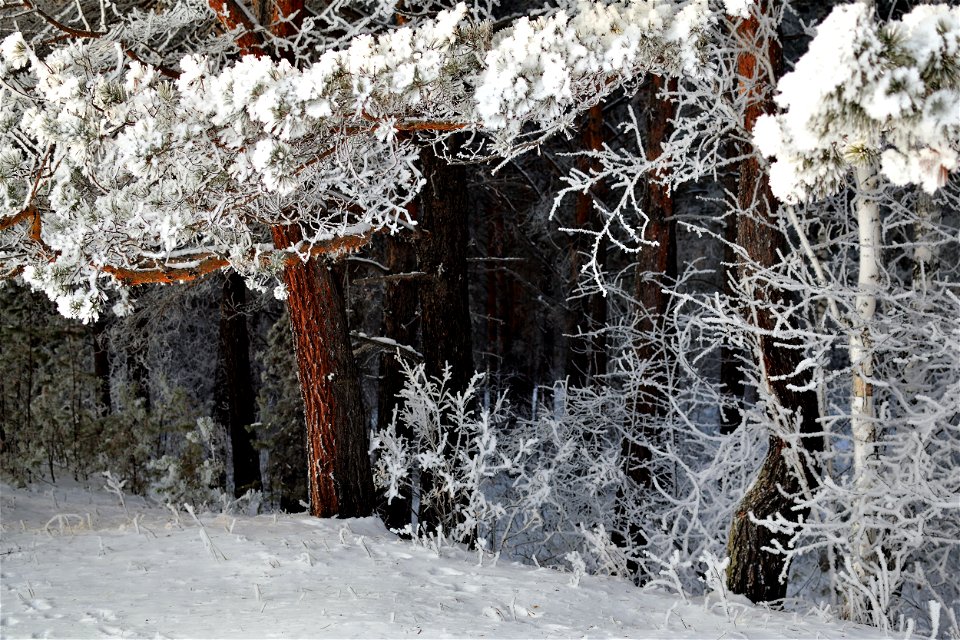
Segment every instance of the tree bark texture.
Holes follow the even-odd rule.
[[[352,352],[343,294],[327,265],[313,259],[307,262],[288,262],[284,270],[284,280],[288,291],[287,306],[290,319],[306,420],[308,476],[311,514],[320,517],[352,517],[369,515],[373,510],[374,493],[368,449],[369,441],[358,371]],[[240,6],[233,0],[208,0],[224,27],[238,30],[237,44],[242,55],[265,55],[263,39]],[[304,17],[304,0],[278,0],[273,3],[271,31],[276,38],[289,38],[297,33]],[[271,229],[276,248],[286,248],[301,241],[302,235],[297,227],[277,225]],[[274,52],[274,57],[291,59],[291,51],[287,49]]]
[[[253,435],[249,428],[256,420],[255,395],[251,374],[249,347],[249,337],[245,312],[246,288],[242,277],[234,272],[229,272],[224,279],[221,297],[219,331],[218,368],[216,376],[214,418],[227,431],[231,442],[234,477],[234,495],[239,498],[249,490],[260,490],[262,486],[259,455],[253,444]]]
[[[419,270],[425,273],[419,288],[421,316],[421,344],[428,375],[440,376],[445,365],[451,366],[451,389],[462,390],[473,375],[472,333],[467,275],[468,218],[466,169],[463,165],[451,164],[431,147],[426,147],[420,152],[426,184],[421,192],[418,225],[420,236],[415,244]]]
[[[416,283],[408,279],[387,280],[384,293],[383,310],[384,336],[400,344],[412,346],[416,344],[418,324],[417,319],[418,296]],[[384,429],[389,425],[405,380],[396,352],[385,351],[381,357],[380,390],[378,408],[378,429]],[[385,250],[385,262],[392,275],[418,271],[416,254],[410,234],[399,233],[387,236]],[[412,523],[412,509],[411,496],[405,491],[389,503],[382,505],[381,510],[386,525],[392,529],[398,529]],[[397,425],[398,435],[407,438],[411,436],[406,425],[402,422]]]
[[[667,330],[666,316],[669,309],[670,296],[663,287],[675,281],[677,274],[676,224],[673,218],[673,199],[668,187],[662,183],[664,176],[658,174],[648,181],[644,202],[644,210],[648,217],[647,239],[656,242],[656,246],[646,247],[639,253],[634,293],[640,305],[638,316],[638,328],[641,334],[655,338]],[[675,105],[670,99],[661,97],[662,91],[676,91],[676,80],[653,76],[650,89],[650,104],[648,108],[646,156],[652,161],[663,154],[663,145],[672,133],[672,120],[675,115]],[[665,373],[662,366],[645,383],[635,406],[638,412],[648,415],[662,415],[665,408],[665,380],[661,378]],[[664,367],[668,364],[656,340],[648,339],[637,347],[637,356],[640,361],[652,362],[656,360]]]
[[[415,244],[419,268],[424,274],[419,287],[421,338],[421,349],[424,356],[426,373],[432,377],[441,377],[445,366],[450,366],[449,388],[457,392],[463,392],[473,373],[472,334],[467,275],[468,220],[467,215],[467,177],[464,165],[451,164],[431,147],[426,147],[420,152],[426,184],[420,196],[418,227],[420,236]],[[449,514],[421,506],[419,522],[429,530],[437,527]],[[436,479],[424,473],[420,480],[421,496],[430,493]],[[454,435],[448,433],[448,452]]]
[[[603,336],[577,335],[597,330],[607,323],[607,300],[599,294],[570,300],[567,325],[567,333],[571,336],[567,366],[567,376],[571,385],[581,386],[594,376],[606,374],[607,364],[606,344]],[[594,230],[599,229],[601,223],[594,205],[596,199],[603,199],[605,191],[604,186],[601,182],[585,193],[577,193],[574,206],[574,228]],[[596,104],[584,114],[581,123],[581,151],[602,151],[604,139],[604,121],[602,104]],[[590,236],[576,233],[571,244],[571,287],[575,289],[582,276],[581,272],[586,254],[593,251]],[[599,160],[581,156],[578,169],[588,174],[600,169]],[[601,243],[597,250],[596,260],[602,266],[606,261],[606,243]]]
[[[365,517],[372,512],[374,495],[369,456],[369,439],[357,367],[352,353],[343,294],[331,270],[322,262],[313,260],[285,267],[284,280],[288,291],[287,306],[290,318],[307,427],[308,480],[311,514],[318,517]],[[275,246],[286,247],[301,241],[301,234],[296,227],[275,226],[272,230]]]
[[[822,450],[822,439],[816,434],[820,431],[818,399],[814,390],[798,391],[795,387],[804,387],[810,380],[809,372],[796,373],[804,354],[798,343],[775,336],[778,326],[771,307],[783,301],[786,295],[769,284],[761,284],[758,272],[777,265],[786,240],[777,229],[775,202],[764,170],[755,154],[741,164],[737,240],[749,258],[739,264],[738,272],[742,283],[755,279],[754,300],[747,317],[757,328],[760,364],[769,396],[771,418],[776,421],[783,415],[789,416],[781,428],[800,431],[800,448],[810,452]],[[751,514],[759,520],[778,514],[793,522],[807,514],[797,508],[793,496],[802,491],[801,476],[809,488],[815,481],[813,470],[805,462],[804,451],[789,452],[790,443],[771,433],[768,452],[756,479],[736,509],[729,534],[728,551],[731,559],[727,576],[728,589],[755,602],[782,600],[786,595],[786,584],[779,579],[785,567],[783,557],[763,550],[774,546],[774,540],[787,547],[787,538],[751,521]],[[764,39],[757,14],[739,22],[737,29],[742,49],[738,62],[741,90],[747,94],[749,101],[745,116],[745,129],[752,132],[758,116],[773,111],[772,92],[782,68],[782,53],[778,39]],[[799,459],[803,469],[799,475],[787,456]],[[769,2],[762,2],[756,10],[767,13]],[[774,77],[763,77],[766,69],[772,70]]]

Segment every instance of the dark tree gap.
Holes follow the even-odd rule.
[[[740,425],[743,417],[745,391],[742,368],[745,355],[741,350],[731,346],[729,340],[723,340],[720,351],[720,382],[725,401],[720,408],[721,419],[720,432],[724,435],[732,434]],[[734,299],[734,285],[737,279],[738,260],[735,248],[737,240],[738,218],[734,213],[727,213],[723,220],[723,235],[724,239],[723,262],[720,271],[722,282],[722,292],[729,299]],[[739,171],[729,168],[722,181],[723,188],[739,200]],[[734,157],[738,152],[736,145],[728,144],[728,153]]]
[[[450,162],[445,156],[455,157],[460,141],[455,137],[448,141],[445,149],[428,146],[421,151],[422,170],[426,182],[419,196],[417,238],[414,246],[418,268],[423,274],[419,281],[421,351],[424,357],[427,376],[438,378],[449,368],[448,388],[459,394],[464,390],[473,374],[472,333],[467,275],[468,231],[467,173],[464,165]],[[433,509],[421,506],[418,522],[429,530],[435,528],[448,514],[443,512],[450,508],[434,505]],[[435,479],[424,473],[420,480],[421,496],[434,491]],[[457,434],[447,433],[446,448],[452,447]]]
[[[111,368],[110,363],[109,340],[107,333],[107,323],[102,319],[92,324],[93,358],[93,371],[96,381],[96,390],[97,412],[100,417],[108,416],[112,410],[111,387]]]
[[[249,490],[262,490],[259,454],[253,444],[254,436],[249,427],[256,422],[255,394],[251,375],[250,356],[250,341],[247,324],[246,307],[246,286],[241,275],[229,271],[224,279],[221,294],[219,329],[218,362],[214,392],[214,420],[226,429],[231,444],[234,479],[234,496],[239,498]]]
[[[401,345],[413,346],[417,344],[418,322],[418,294],[416,281],[406,278],[394,278],[386,281],[384,289],[383,316],[383,332],[385,337]],[[405,378],[398,358],[402,356],[396,351],[385,350],[381,355],[380,372],[380,386],[378,400],[378,429],[384,429],[390,424]],[[417,259],[410,235],[402,232],[388,235],[385,242],[385,263],[391,275],[398,275],[417,271]],[[400,529],[412,522],[412,501],[408,491],[402,491],[400,495],[380,507],[386,525],[392,529]],[[403,422],[397,424],[397,434],[408,439],[412,434]],[[410,205],[409,210],[412,218],[416,219],[416,205]]]
[[[425,183],[419,198],[417,238],[414,244],[419,270],[424,273],[419,284],[421,343],[427,374],[436,377],[441,376],[445,365],[451,368],[451,388],[462,390],[473,374],[472,333],[467,276],[468,230],[467,173],[464,165],[449,162],[437,148],[426,146],[420,154]],[[446,152],[454,157],[459,147],[456,138],[448,142]]]

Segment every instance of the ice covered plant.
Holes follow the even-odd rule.
[[[131,61],[123,30],[59,39],[49,53],[14,32],[0,44],[0,190],[0,275],[19,277],[57,302],[62,314],[87,321],[98,317],[111,290],[135,284],[192,280],[229,267],[260,288],[282,272],[285,285],[274,288],[291,311],[308,431],[311,509],[315,515],[367,515],[372,492],[359,384],[352,368],[344,310],[331,276],[311,259],[338,256],[364,245],[375,232],[413,226],[405,208],[423,184],[415,161],[419,145],[463,129],[490,133],[499,153],[514,153],[517,142],[537,140],[570,124],[575,113],[648,72],[677,74],[697,68],[701,33],[713,17],[705,0],[639,0],[609,4],[584,2],[573,12],[520,21],[492,37],[489,25],[471,23],[462,4],[412,26],[353,37],[314,56],[268,56],[264,33],[230,18],[227,3],[210,3],[241,59],[227,65],[222,48],[207,56],[202,50],[182,58],[176,68]],[[324,335],[315,341],[317,318],[324,319]],[[121,292],[118,312],[128,309]]]
[[[186,501],[202,506],[221,502],[221,492],[219,488],[224,470],[218,452],[222,448],[217,431],[217,426],[209,417],[198,418],[194,428],[185,434],[185,442],[178,455],[164,455],[148,464],[148,468],[158,475],[150,490],[159,497],[162,502],[176,504]]]
[[[103,471],[101,475],[105,478],[106,483],[103,488],[108,492],[116,496],[119,500],[121,506],[126,514],[127,512],[125,504],[123,490],[127,482],[126,480],[122,480],[113,475],[111,471]]]
[[[849,413],[852,447],[850,476],[842,482],[844,497],[832,496],[849,526],[838,583],[848,615],[887,627],[892,594],[898,590],[905,572],[907,551],[917,542],[905,540],[889,548],[893,522],[911,521],[915,513],[937,508],[939,490],[951,490],[937,481],[932,494],[894,499],[889,493],[911,458],[925,456],[898,433],[899,411],[899,384],[889,378],[890,365],[878,360],[884,354],[902,363],[897,336],[905,333],[891,328],[903,319],[885,317],[883,306],[896,308],[896,279],[882,258],[891,211],[902,210],[903,194],[894,195],[890,186],[917,185],[929,195],[947,185],[960,157],[960,9],[946,5],[919,5],[899,20],[878,24],[870,1],[838,6],[818,29],[808,51],[779,83],[777,101],[784,112],[758,120],[753,139],[763,154],[776,157],[769,172],[772,190],[784,203],[797,204],[836,193],[848,184],[847,177],[852,168],[856,219],[856,289],[851,295],[849,313],[842,314],[833,303],[831,314],[846,339],[852,378],[852,395]],[[792,208],[786,209],[823,287],[829,280]],[[947,459],[952,453],[953,429],[947,420],[938,439]],[[924,410],[909,409],[915,425],[923,423],[915,414],[937,413],[936,400]],[[937,372],[941,384],[949,384],[954,374]],[[831,495],[838,486],[829,481],[823,494]],[[918,256],[922,272],[929,257]],[[886,504],[886,516],[878,511],[879,504]]]

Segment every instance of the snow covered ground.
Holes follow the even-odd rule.
[[[126,496],[126,511],[115,496],[103,490],[42,486],[19,490],[0,483],[0,634],[3,638],[44,637],[256,638],[265,637],[480,637],[503,638],[574,637],[742,638],[876,638],[877,629],[761,609],[717,597],[686,600],[663,592],[645,592],[621,580],[568,574],[498,561],[449,546],[436,547],[397,539],[377,519],[319,520],[303,515],[192,515],[147,504],[143,499]]]

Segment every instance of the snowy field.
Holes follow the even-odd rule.
[[[320,520],[302,515],[228,515],[176,513],[127,495],[124,509],[117,498],[104,490],[42,486],[19,490],[0,483],[2,538],[0,573],[0,635],[4,638],[49,637],[247,638],[276,637],[486,637],[493,638],[584,637],[737,638],[876,638],[877,630],[811,616],[779,613],[716,597],[685,600],[665,592],[645,592],[621,580],[570,574],[501,562],[446,545],[436,546],[399,540],[376,519]]]

